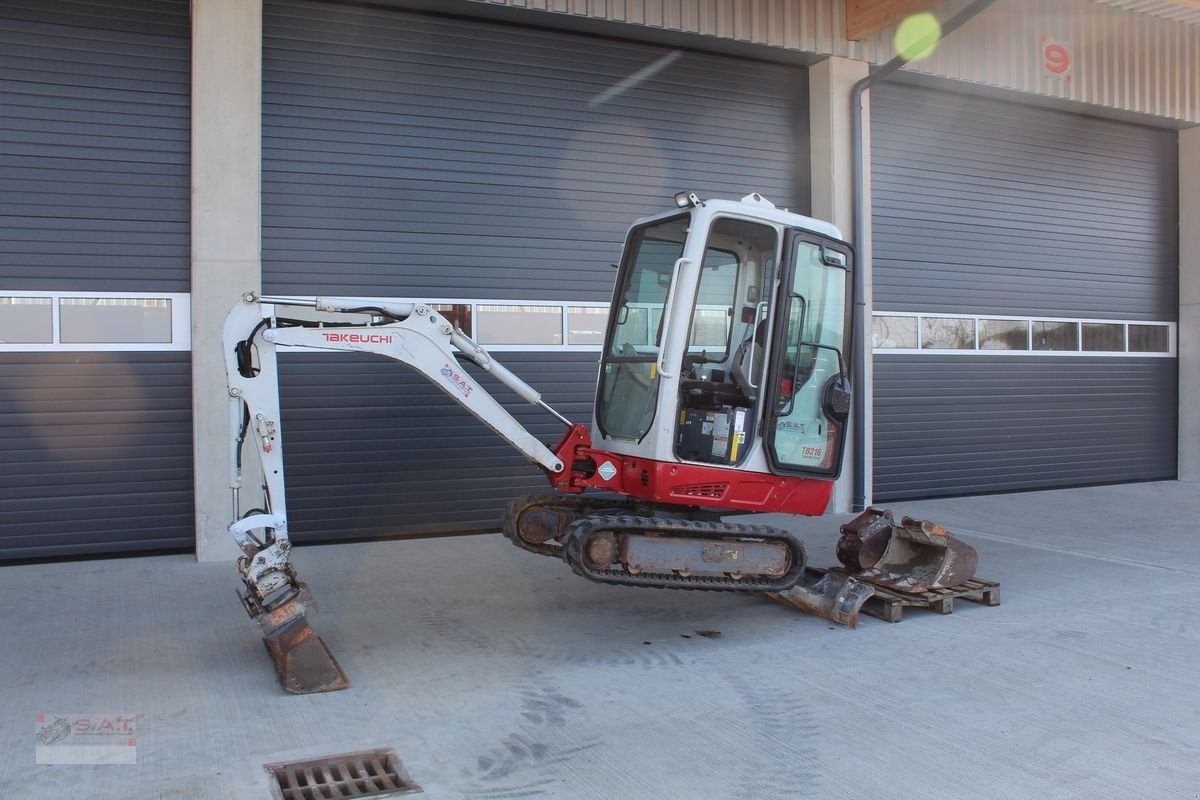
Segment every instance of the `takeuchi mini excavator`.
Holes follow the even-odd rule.
[[[234,520],[229,529],[244,554],[238,561],[244,607],[260,626],[286,690],[299,694],[347,687],[346,675],[305,619],[311,595],[289,559],[276,350],[280,347],[376,353],[406,363],[545,471],[553,492],[514,499],[503,518],[504,535],[524,551],[559,558],[588,580],[629,586],[766,593],[831,619],[850,623],[873,589],[851,577],[807,571],[804,545],[785,529],[722,520],[731,511],[823,515],[842,465],[851,392],[847,368],[851,339],[853,251],[833,225],[780,209],[755,193],[736,201],[707,200],[686,192],[675,195],[676,209],[635,223],[629,230],[621,257],[600,361],[593,424],[571,423],[548,406],[537,391],[506,369],[431,304],[331,297],[312,299],[247,295],[227,316],[223,338],[235,441],[231,447]],[[871,511],[844,529],[838,557],[857,570],[903,539],[919,550],[929,531],[908,535],[884,512]],[[552,448],[530,434],[462,367],[465,358],[520,396],[557,417],[567,430]],[[242,511],[243,452],[247,439],[261,466],[261,499]],[[918,557],[907,566],[929,571],[930,564]],[[946,571],[946,557],[933,566]]]

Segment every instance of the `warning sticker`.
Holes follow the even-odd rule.
[[[599,475],[606,481],[610,480],[617,474],[617,470],[611,461],[604,461],[597,470]]]

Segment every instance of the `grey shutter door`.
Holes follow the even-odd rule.
[[[516,300],[609,301],[624,230],[638,217],[668,209],[674,192],[692,188],[704,196],[739,197],[756,190],[779,205],[807,210],[806,76],[802,69],[700,53],[477,21],[314,2],[267,2],[265,22],[264,142],[264,291],[282,293]],[[496,529],[503,506],[517,494],[549,490],[544,477],[506,444],[406,367],[364,357],[288,354],[282,368],[291,529],[299,541],[410,533]],[[598,353],[498,353],[498,357],[572,420],[589,422]],[[480,381],[551,447],[563,432],[561,424],[486,379]]]
[[[1050,317],[1172,321],[1177,319],[1177,137],[1173,132],[1057,111],[899,85],[884,85],[872,91],[872,180],[875,310]],[[1175,477],[1176,468],[1176,363],[1174,358],[874,354],[874,496],[879,500]]]
[[[119,4],[78,0],[8,0],[0,5],[0,204],[0,297],[7,290],[188,291],[188,207],[189,69],[188,8],[187,0],[123,0]],[[0,560],[188,548],[193,544],[190,369],[187,353],[0,353]]]

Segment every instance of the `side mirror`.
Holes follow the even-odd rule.
[[[852,393],[848,377],[845,373],[840,373],[828,379],[823,392],[823,410],[827,416],[839,422],[845,422],[850,410]]]

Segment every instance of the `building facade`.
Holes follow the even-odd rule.
[[[601,335],[622,237],[632,219],[662,210],[675,190],[735,198],[752,191],[852,232],[850,96],[853,85],[894,55],[895,22],[851,42],[848,0],[525,0],[354,4],[320,0],[2,0],[0,169],[0,560],[196,548],[202,558],[229,558],[229,425],[219,338],[223,316],[242,293],[417,298],[455,308],[475,336],[572,420],[589,418]],[[864,386],[867,487],[877,501],[1149,479],[1200,479],[1200,366],[1200,10],[1171,2],[1000,0],[867,95],[867,240],[856,243],[870,292],[862,334],[873,356]],[[299,542],[493,529],[507,500],[544,487],[544,479],[488,430],[406,369],[362,356],[284,353],[281,369],[292,536]],[[560,423],[514,398],[509,410],[547,442],[558,438]],[[967,4],[951,1],[933,10],[945,21]]]

